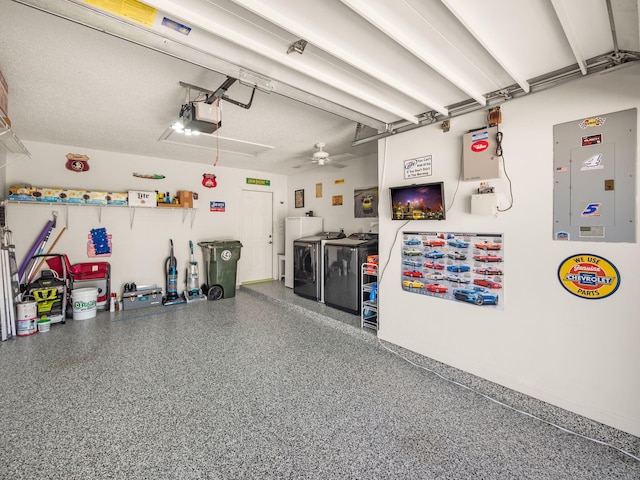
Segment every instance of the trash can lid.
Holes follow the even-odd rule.
[[[214,248],[218,247],[221,248],[225,248],[242,247],[241,242],[236,240],[215,240],[217,241],[199,242],[198,241],[198,245],[203,248]]]

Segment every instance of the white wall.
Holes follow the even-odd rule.
[[[58,212],[57,228],[52,231],[47,250],[63,227],[67,226],[53,252],[67,254],[72,263],[102,260],[110,262],[112,270],[112,290],[120,292],[124,283],[134,282],[138,285],[155,284],[164,287],[164,261],[169,255],[169,239],[173,240],[179,271],[179,287],[184,286],[184,273],[189,260],[189,240],[193,240],[195,257],[199,264],[201,281],[205,274],[201,248],[197,246],[197,242],[224,239],[240,239],[239,216],[252,214],[239,210],[242,189],[273,192],[274,214],[273,225],[275,241],[279,242],[278,216],[283,217],[289,199],[286,193],[286,176],[222,167],[82,148],[24,141],[25,145],[32,155],[32,159],[25,158],[8,166],[6,185],[25,182],[33,185],[111,191],[148,190],[170,191],[173,195],[178,189],[199,192],[199,207],[191,223],[191,215],[176,209],[135,209],[112,207],[105,208],[38,204],[9,204],[7,208],[7,222],[13,234],[19,264],[54,211]],[[103,227],[112,235],[113,251],[111,257],[90,259],[87,255],[87,236],[91,229]],[[67,153],[86,154],[89,158],[90,170],[81,174],[65,169]],[[201,185],[203,172],[217,174],[217,187],[209,189]],[[209,201],[226,201],[226,212],[219,213],[209,212]],[[132,177],[133,172],[166,175],[164,180],[152,180]],[[271,180],[271,186],[265,187],[246,184],[246,177]],[[274,248],[274,279],[277,274],[276,252]],[[237,268],[241,271],[242,255]]]
[[[506,103],[502,107],[504,140],[503,145],[507,171],[513,183],[513,209],[495,216],[471,216],[469,201],[479,182],[462,182],[454,199],[458,181],[462,133],[486,124],[486,111],[452,119],[450,132],[444,134],[436,124],[379,141],[380,196],[383,201],[380,211],[380,261],[382,266],[391,257],[380,284],[380,338],[513,389],[635,435],[640,435],[640,346],[640,279],[640,249],[637,243],[596,243],[575,241],[565,242],[552,240],[553,180],[553,125],[587,117],[640,107],[640,65],[590,77]],[[398,230],[434,230],[451,232],[496,232],[504,234],[505,247],[503,311],[404,292],[401,288],[401,241]],[[420,180],[446,182],[447,220],[434,225],[414,221],[399,229],[400,222],[390,220],[388,187],[404,184],[402,160],[433,154],[433,175]],[[561,287],[556,271],[566,257],[580,253],[593,253],[609,260],[619,269],[621,282],[616,294],[601,300],[586,300],[570,294]],[[502,209],[508,205],[508,184],[504,178],[489,182],[497,188]],[[636,218],[640,208],[636,196]]]
[[[6,179],[6,172],[8,160],[7,157],[7,152],[4,146],[0,145],[0,198],[5,198],[7,194]]]
[[[378,186],[377,165],[375,157],[365,157],[352,159],[345,162],[346,168],[335,168],[327,165],[320,167],[316,167],[288,177],[289,191],[289,206],[287,216],[304,216],[307,211],[312,210],[314,216],[324,217],[324,231],[338,231],[343,228],[346,235],[357,232],[377,231],[378,218],[367,217],[359,218],[354,218],[354,190]],[[304,189],[304,208],[295,208],[293,200],[294,190]],[[342,195],[344,203],[340,206],[332,206],[332,196]],[[316,187],[318,183],[322,183],[322,198],[316,198]],[[342,180],[345,182],[335,183]]]

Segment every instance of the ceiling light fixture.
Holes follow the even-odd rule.
[[[300,39],[290,45],[287,50],[287,54],[290,54],[294,52],[302,55],[307,45],[307,41]]]

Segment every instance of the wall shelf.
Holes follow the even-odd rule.
[[[190,227],[191,229],[198,209],[190,208],[185,208],[177,206],[153,207],[141,207],[125,205],[84,204],[48,202],[21,201],[15,200],[5,200],[5,204],[30,205],[55,207],[59,207],[64,210],[64,215],[65,225],[69,225],[69,207],[74,208],[93,208],[97,209],[98,219],[99,223],[102,223],[102,213],[103,209],[127,209],[129,212],[130,227],[132,230],[135,217],[136,211],[142,209],[142,210],[167,211],[182,211],[182,223],[184,224],[188,216],[190,220]]]
[[[14,153],[26,155],[30,157],[30,153],[14,133],[9,125],[0,114],[0,144],[4,146],[9,152]]]

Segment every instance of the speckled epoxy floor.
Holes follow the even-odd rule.
[[[240,288],[233,299],[115,313],[99,312],[97,318],[52,326],[50,332],[0,343],[0,412],[0,479],[352,479],[640,479],[640,463],[614,449],[567,433],[490,401],[475,392],[460,387],[412,365],[382,346],[373,332],[360,330],[358,318],[294,296],[278,282]]]

